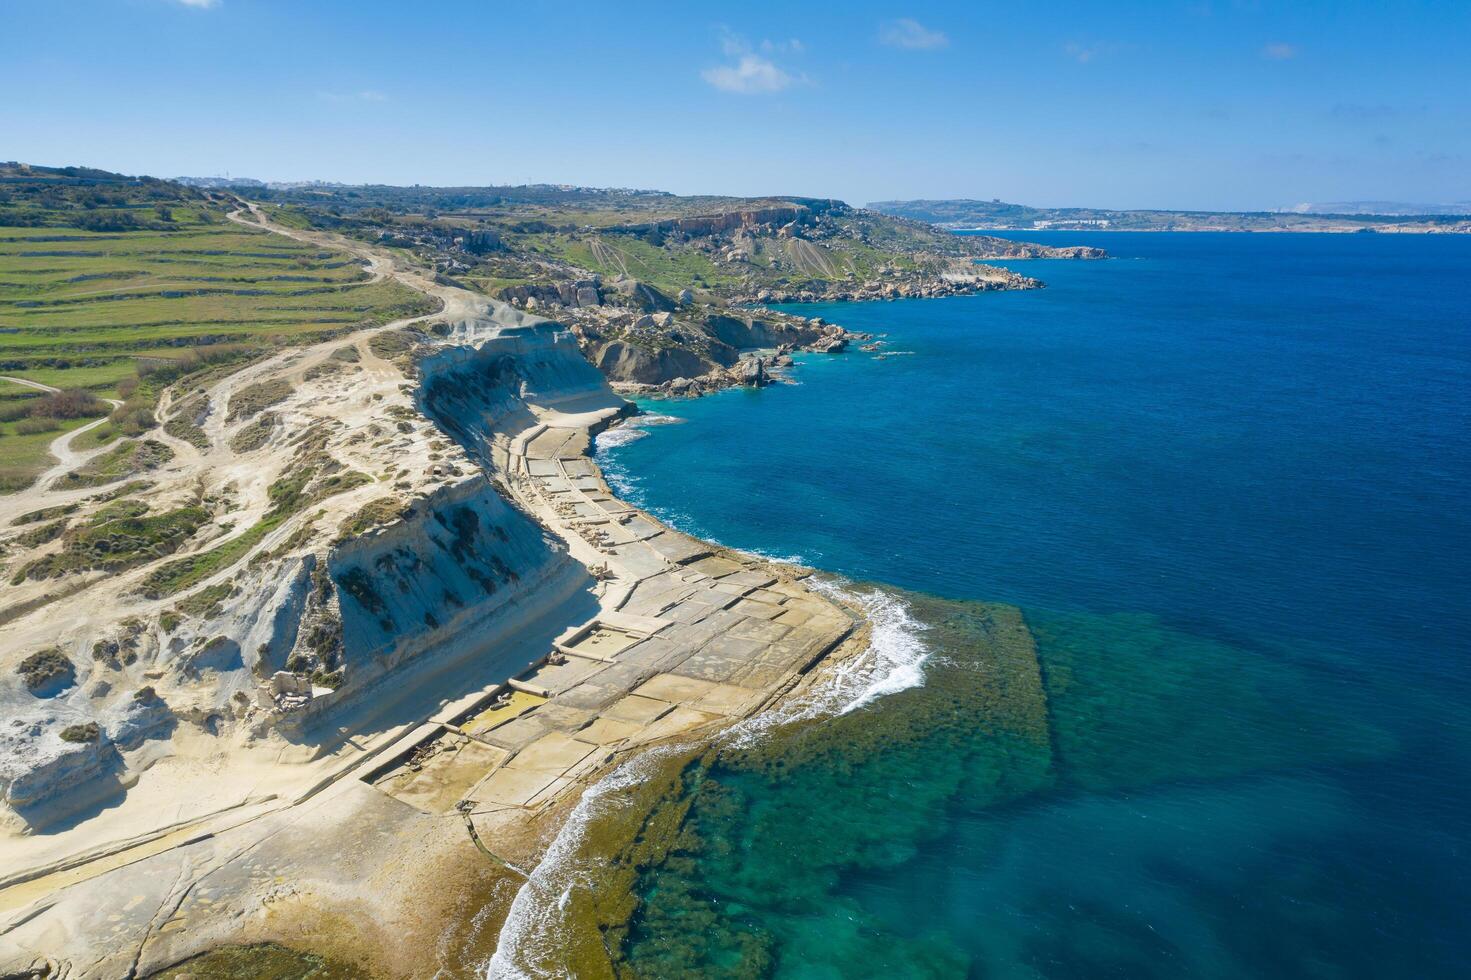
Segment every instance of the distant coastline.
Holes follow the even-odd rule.
[[[1379,202],[1385,211],[1360,210],[1360,204],[1304,205],[1298,209],[1278,211],[1228,212],[1156,210],[1116,210],[1093,208],[1043,208],[1003,202],[960,199],[873,202],[868,205],[871,210],[897,217],[926,222],[946,230],[978,233],[1071,231],[1310,232],[1339,233],[1408,233],[1471,234],[1471,205],[1420,206],[1424,211],[1416,214],[1413,206]]]

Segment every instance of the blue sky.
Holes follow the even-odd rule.
[[[444,0],[0,0],[0,158],[148,173],[439,184],[558,182],[716,193],[833,195],[856,203],[896,197],[979,197],[1055,206],[1258,208],[1301,202],[1371,199],[1429,202],[1471,200],[1471,2],[1288,3],[1211,0],[1146,3],[775,3],[516,4]]]

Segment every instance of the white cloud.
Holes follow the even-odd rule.
[[[1275,42],[1265,45],[1261,50],[1261,54],[1265,59],[1282,61],[1295,58],[1298,53],[1297,47],[1291,44],[1283,42]]]
[[[179,5],[200,9],[208,9],[220,6],[221,0],[175,0]]]
[[[942,32],[927,28],[914,19],[902,18],[882,24],[879,35],[880,42],[888,46],[913,50],[925,50],[946,47],[949,43],[948,37]]]
[[[778,65],[769,55],[778,54],[799,54],[805,49],[797,38],[775,42],[763,39],[758,48],[754,48],[743,38],[724,29],[721,35],[721,50],[733,63],[708,67],[701,72],[701,78],[718,90],[738,94],[770,94],[784,90],[794,84],[805,80],[805,76],[792,73]]]
[[[711,67],[701,72],[702,78],[708,83],[719,90],[741,94],[767,94],[780,91],[790,86],[797,79],[766,58],[752,54],[740,55],[736,64]]]

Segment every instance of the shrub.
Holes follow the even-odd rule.
[[[12,584],[19,584],[27,578],[39,580],[87,570],[119,571],[173,552],[193,535],[208,521],[209,515],[199,507],[187,507],[151,516],[141,516],[134,507],[115,512],[100,512],[85,524],[67,531],[62,535],[63,549],[30,562],[18,571],[12,579]]]
[[[241,429],[231,440],[230,447],[236,453],[250,452],[263,446],[271,438],[279,418],[276,413],[267,411]]]
[[[66,528],[68,522],[63,519],[39,525],[17,536],[16,540],[23,546],[29,548],[36,547],[54,540],[62,535]]]
[[[33,690],[40,688],[55,680],[74,677],[75,669],[71,661],[55,647],[32,654],[18,665],[17,670],[29,688]]]
[[[109,418],[114,427],[128,436],[137,436],[155,427],[158,424],[151,404],[128,400],[112,412]]]
[[[89,722],[82,724],[75,724],[67,727],[60,733],[60,737],[63,741],[75,743],[87,743],[99,741],[100,735],[100,727],[94,722]]]
[[[15,432],[20,435],[29,435],[55,431],[60,428],[60,422],[54,417],[32,417],[20,420],[15,426]]]
[[[210,586],[178,602],[175,607],[176,611],[191,616],[207,619],[219,612],[224,600],[230,597],[233,591],[233,584],[226,582]]]
[[[0,406],[0,422],[10,422],[25,418],[30,415],[31,411],[30,403],[37,399],[22,396]]]
[[[227,421],[232,422],[240,418],[248,418],[273,405],[285,400],[293,392],[293,387],[287,379],[272,379],[241,388],[232,394],[229,400]]]
[[[103,414],[103,404],[93,393],[84,389],[73,388],[54,393],[31,402],[30,415],[34,418],[72,419],[90,417]]]

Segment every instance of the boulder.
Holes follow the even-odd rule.
[[[768,378],[763,361],[759,358],[747,358],[742,360],[736,369],[739,373],[740,383],[747,386],[759,387],[768,383]]]
[[[666,311],[671,312],[677,308],[675,301],[650,285],[629,279],[619,279],[613,283],[614,290],[622,297],[625,304],[645,312]]]
[[[706,373],[713,367],[697,354],[687,349],[673,347],[652,351],[621,341],[614,341],[601,346],[594,358],[594,363],[610,380],[656,385],[676,379],[695,377]]]
[[[845,335],[835,333],[827,335],[809,345],[808,350],[820,353],[838,353],[846,349],[848,341]]]
[[[103,775],[113,767],[117,758],[116,750],[106,738],[100,737],[85,741],[70,741],[60,738],[70,723],[81,721],[83,716],[48,714],[26,714],[13,716],[0,723],[0,799],[14,807],[31,806],[72,791]]]

